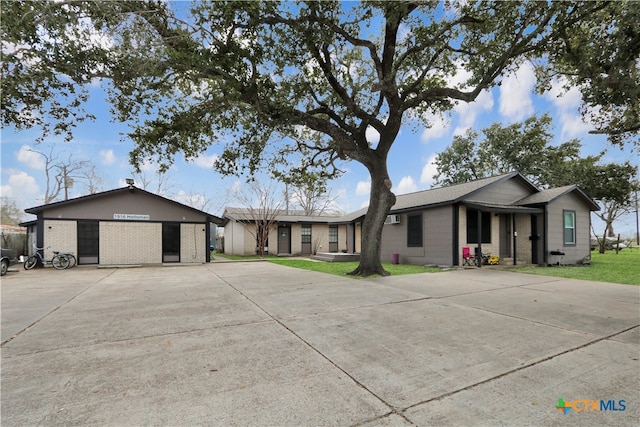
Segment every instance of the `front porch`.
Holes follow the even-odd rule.
[[[319,252],[309,258],[320,261],[333,262],[356,262],[360,260],[360,253],[347,253],[335,252],[337,253],[329,252]]]

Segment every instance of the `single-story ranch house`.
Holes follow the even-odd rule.
[[[210,245],[209,238],[212,225],[223,225],[222,219],[210,214],[190,207],[138,188],[133,185],[121,188],[26,209],[25,212],[36,215],[37,220],[21,224],[27,228],[29,254],[33,253],[35,244],[39,248],[44,248],[44,259],[51,259],[53,250],[74,253],[79,264],[120,265],[174,263],[202,263],[210,261]]]
[[[353,253],[353,237],[347,233],[347,223],[342,217],[330,216],[307,216],[300,212],[282,210],[273,213],[275,224],[270,230],[265,252],[270,254],[287,255],[297,254],[302,255],[310,255],[319,252],[346,252],[350,248]],[[224,226],[224,252],[236,255],[254,255],[258,252],[256,234],[257,225],[261,216],[246,208],[227,207],[223,214],[223,218],[226,222]]]
[[[590,258],[590,212],[599,209],[598,205],[576,185],[540,190],[518,171],[475,181],[397,196],[396,204],[392,207],[382,234],[382,258],[388,261],[397,256],[399,263],[449,265],[465,265],[464,253],[489,253],[500,258],[500,264],[576,264]],[[340,217],[309,217],[281,213],[269,236],[269,253],[283,255],[322,252],[360,252],[361,224],[367,209],[363,209]],[[256,254],[255,218],[251,218],[248,210],[228,208],[223,215],[225,222],[225,252],[236,254]]]

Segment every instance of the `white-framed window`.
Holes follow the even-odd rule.
[[[564,241],[564,245],[576,245],[576,211],[563,210],[563,219]]]

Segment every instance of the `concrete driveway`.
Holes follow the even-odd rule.
[[[640,425],[640,287],[527,275],[487,269],[358,280],[287,268],[262,261],[194,266],[123,269],[78,268],[64,271],[44,270],[11,272],[2,279],[2,347],[1,426],[48,425],[240,425],[244,426],[389,425],[529,425]],[[573,410],[556,410],[560,398]]]

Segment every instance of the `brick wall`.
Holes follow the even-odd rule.
[[[122,222],[100,222],[100,264],[137,264],[162,263],[162,223]]]
[[[206,231],[204,224],[181,224],[180,234],[181,232],[181,254],[180,258],[181,262],[200,262],[204,263],[206,260],[206,252],[208,245],[206,245]]]
[[[50,260],[53,255],[53,251],[77,253],[77,221],[45,220],[44,223],[44,238],[45,248],[44,255],[46,260]],[[32,253],[33,248],[30,248],[30,253]]]

